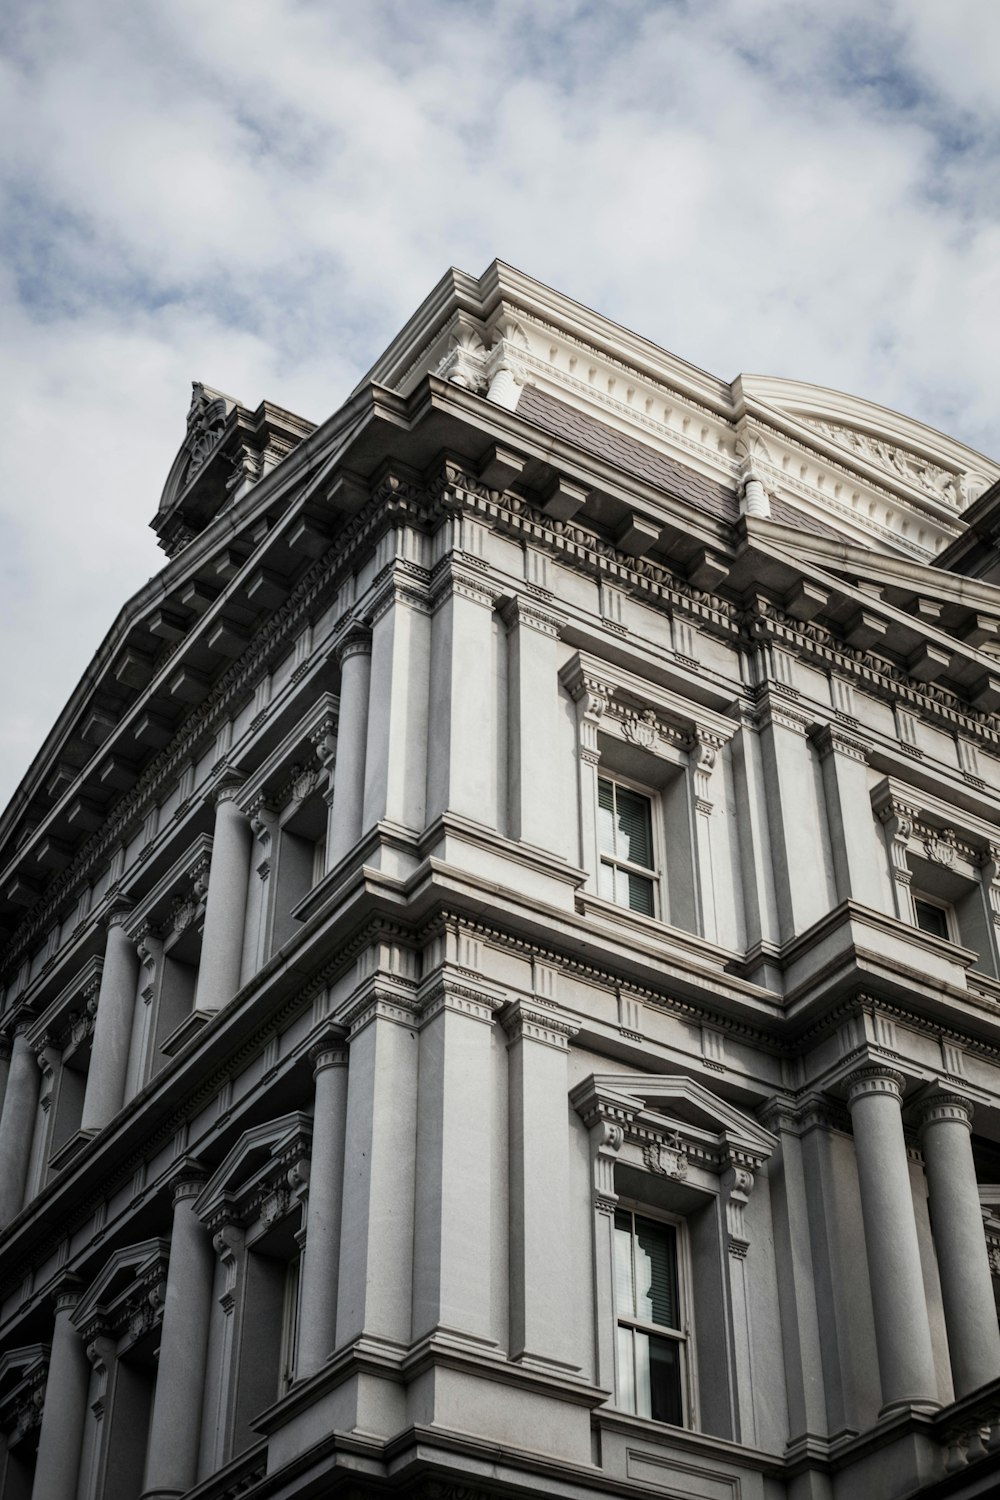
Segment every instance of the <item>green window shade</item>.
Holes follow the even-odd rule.
[[[601,852],[613,855],[615,851],[614,810],[614,790],[612,782],[599,778],[598,785],[598,823],[599,845]]]
[[[650,808],[647,798],[618,785],[615,789],[616,797],[616,829],[618,837],[617,853],[619,857],[650,869],[653,865]]]
[[[677,1328],[679,1323],[676,1242],[676,1231],[670,1226],[635,1217],[635,1286],[636,1314],[640,1319],[668,1328]]]
[[[629,872],[626,876],[628,889],[627,897],[624,903],[633,910],[649,916],[654,916],[653,882],[645,877],[637,876]],[[620,876],[626,872],[618,871]]]

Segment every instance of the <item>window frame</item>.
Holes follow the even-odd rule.
[[[595,872],[597,893],[600,899],[635,916],[662,922],[667,922],[666,906],[664,898],[665,848],[661,797],[656,789],[598,764],[596,768],[595,837]],[[654,863],[651,867],[642,866],[614,855],[606,855],[601,845],[600,826],[600,786],[602,781],[624,789],[643,798],[649,807],[651,853]],[[653,911],[648,913],[603,894],[601,890],[601,871],[603,865],[648,880],[652,888]]]
[[[926,936],[958,944],[960,940],[957,917],[954,904],[920,890],[911,890],[911,898],[913,906],[914,926]],[[942,939],[940,934],[931,932],[920,924],[917,910],[918,902],[943,912],[946,931],[946,936]]]
[[[620,1411],[644,1421],[656,1421],[658,1426],[673,1426],[622,1405],[623,1387],[618,1332],[622,1326],[674,1342],[679,1346],[680,1392],[682,1419],[679,1430],[698,1431],[698,1426],[696,1342],[692,1314],[694,1296],[691,1248],[686,1218],[625,1195],[617,1195],[616,1210],[632,1214],[632,1244],[635,1240],[635,1218],[639,1218],[670,1227],[675,1231],[677,1287],[681,1328],[675,1330],[623,1313],[618,1304],[616,1276],[612,1275],[614,1330],[613,1351],[615,1379],[614,1404]],[[612,1221],[612,1234],[617,1229]]]

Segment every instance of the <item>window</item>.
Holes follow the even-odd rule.
[[[947,941],[954,941],[950,908],[945,904],[926,897],[915,895],[913,904],[917,926],[923,931]]]
[[[617,1324],[618,1406],[641,1416],[678,1426],[684,1424],[686,1408],[686,1333],[683,1327],[678,1226],[619,1208],[615,1213],[615,1293]]]
[[[602,897],[649,916],[656,916],[655,893],[658,877],[654,859],[652,802],[650,798],[616,781],[598,778],[598,840],[600,855],[599,892]]]

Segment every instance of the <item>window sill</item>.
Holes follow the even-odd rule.
[[[695,959],[702,965],[725,973],[738,957],[736,953],[712,943],[693,933],[673,927],[655,918],[649,917],[589,892],[581,891],[576,894],[576,910],[586,917],[597,917],[646,936],[661,945],[665,943]]]

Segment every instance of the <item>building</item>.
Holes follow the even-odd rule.
[[[123,609],[3,816],[0,888],[6,1087],[0,1124],[0,1416],[4,1500],[252,1500],[401,1494],[441,1500],[690,1496],[703,1500],[879,1500],[995,1494],[1000,1472],[1000,656],[1000,467],[946,436],[862,400],[783,379],[717,380],[500,263],[479,279],[448,273],[341,409],[318,428],[266,402],[254,410],[199,384],[153,526],[170,561]]]

